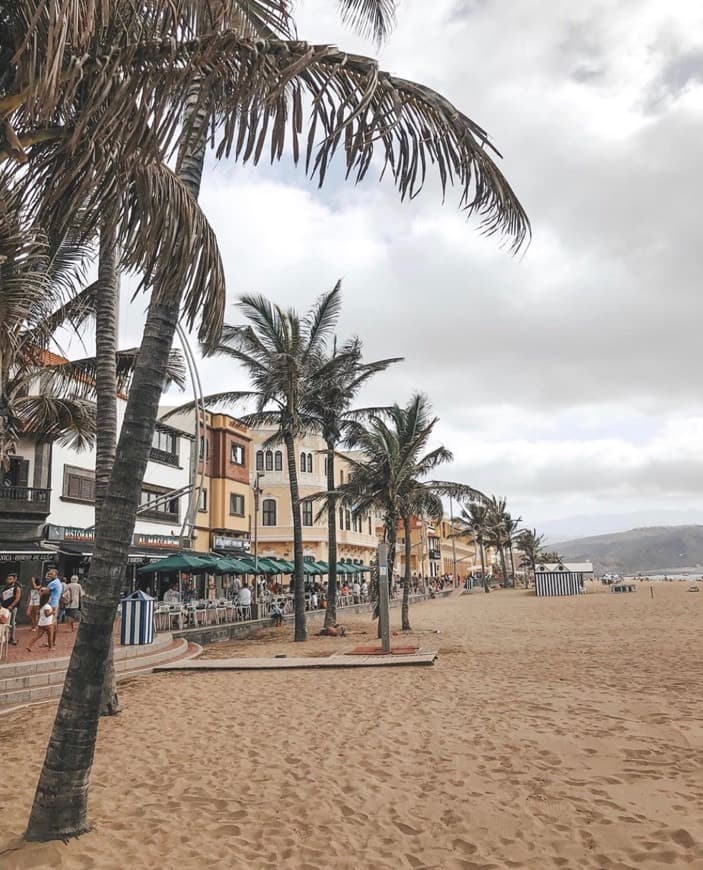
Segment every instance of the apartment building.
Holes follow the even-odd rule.
[[[288,471],[286,454],[284,445],[265,446],[273,431],[261,428],[251,430],[254,473],[258,475],[260,489],[258,519],[252,531],[252,539],[256,538],[259,555],[293,559],[293,530]],[[304,555],[307,559],[328,561],[328,538],[326,509],[320,514],[322,503],[311,498],[327,489],[325,445],[323,439],[316,435],[311,434],[297,439],[295,453],[298,480],[302,502],[301,516],[302,520]],[[336,511],[338,561],[368,564],[375,556],[377,544],[375,525],[371,516],[355,517],[350,509],[340,508]],[[335,471],[338,483],[345,483],[350,471],[350,464],[342,457],[336,457]]]

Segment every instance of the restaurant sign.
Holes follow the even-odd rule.
[[[212,547],[215,550],[246,551],[250,551],[250,542],[248,539],[238,538],[234,538],[223,536],[218,536],[214,535]]]
[[[61,526],[49,524],[46,528],[47,534],[47,539],[51,541],[58,541],[68,543],[90,543],[94,542],[95,536],[94,528],[87,529],[83,528]]]
[[[153,534],[135,533],[133,537],[133,545],[136,547],[149,547],[153,548],[178,550],[181,546],[181,538],[176,536],[172,536]]]

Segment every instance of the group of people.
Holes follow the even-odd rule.
[[[35,644],[41,638],[45,638],[48,651],[54,651],[56,644],[57,625],[60,619],[66,617],[72,632],[80,618],[83,591],[77,576],[73,575],[68,583],[60,578],[56,568],[47,569],[43,582],[32,576],[26,611],[26,615],[31,625],[31,631],[34,635],[28,644],[27,651],[31,651]],[[17,616],[22,600],[22,588],[15,573],[9,573],[0,592],[0,624],[9,624],[9,643],[17,646],[16,630]]]

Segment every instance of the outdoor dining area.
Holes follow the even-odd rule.
[[[180,630],[270,617],[274,604],[285,615],[293,613],[294,601],[291,581],[283,582],[284,577],[292,577],[295,569],[294,563],[280,558],[250,556],[233,558],[216,555],[196,555],[182,551],[143,566],[137,570],[141,588],[158,599],[154,609],[154,627],[156,631]],[[354,582],[366,589],[363,574],[370,571],[369,566],[340,561],[337,565],[338,606],[342,607],[363,601],[361,592],[351,593]],[[325,606],[326,582],[321,579],[330,572],[328,562],[308,560],[302,564],[306,580],[306,610],[315,610]]]

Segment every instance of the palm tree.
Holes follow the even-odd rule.
[[[323,294],[307,315],[302,317],[292,309],[284,310],[260,296],[244,296],[238,304],[249,324],[243,326],[224,326],[222,340],[212,353],[235,360],[247,370],[252,387],[249,391],[216,393],[203,397],[206,407],[224,407],[249,402],[255,405],[255,411],[239,416],[247,426],[274,428],[264,447],[283,442],[286,449],[293,526],[294,548],[295,641],[305,641],[307,637],[305,612],[303,540],[295,440],[319,427],[320,420],[310,413],[311,406],[305,397],[322,385],[336,383],[340,372],[359,358],[359,347],[354,343],[340,352],[326,354],[328,340],[335,326],[341,308],[341,284],[337,283],[330,292]],[[194,406],[189,404],[170,412],[166,417]]]
[[[268,140],[272,158],[281,158],[288,133],[296,162],[303,155],[309,172],[323,182],[332,157],[342,144],[350,178],[362,179],[380,151],[402,196],[414,196],[423,185],[428,164],[437,166],[442,186],[455,182],[461,189],[461,207],[480,218],[483,232],[505,234],[517,250],[530,231],[525,212],[491,157],[485,132],[440,96],[416,84],[379,72],[374,61],[326,45],[316,46],[288,38],[288,6],[283,2],[223,3],[219,14],[189,2],[84,4],[79,0],[60,0],[36,16],[30,0],[16,0],[3,6],[0,21],[0,118],[4,135],[0,148],[16,199],[30,203],[42,224],[60,227],[65,216],[88,204],[83,222],[86,236],[94,235],[110,207],[118,217],[116,239],[122,246],[124,267],[143,271],[152,294],[115,461],[98,524],[89,586],[100,591],[100,603],[89,606],[76,640],[27,831],[28,839],[65,838],[87,830],[87,788],[95,742],[102,678],[121,581],[114,567],[124,565],[137,511],[138,481],[143,478],[174,332],[182,311],[210,345],[217,343],[224,310],[223,276],[214,238],[199,221],[197,202],[208,130],[218,154],[259,163]],[[384,1],[342,0],[350,15],[392,8]],[[162,209],[167,191],[177,196],[182,211],[177,221]],[[165,172],[161,158],[178,144],[177,174]],[[129,220],[135,201],[148,219]],[[307,147],[299,147],[303,125],[307,125]],[[309,113],[301,108],[306,95],[313,99]],[[115,191],[124,193],[116,207]]]
[[[438,466],[452,459],[452,453],[442,446],[424,454],[439,418],[431,416],[431,408],[426,397],[416,393],[404,408],[396,404],[383,414],[371,414],[367,424],[355,424],[348,437],[349,444],[361,453],[359,457],[348,457],[352,467],[349,482],[339,489],[342,496],[358,514],[375,508],[384,515],[384,539],[388,544],[388,577],[393,575],[398,526],[403,523],[405,537],[405,576],[402,607],[402,629],[409,630],[410,555],[411,519],[420,512],[441,520],[443,508],[440,496],[460,493],[467,496],[476,492],[472,487],[425,479]]]
[[[516,546],[532,573],[533,581],[537,564],[541,557],[544,541],[544,535],[538,534],[537,529],[523,529],[518,534],[515,540]]]
[[[362,343],[357,337],[338,348],[336,342],[328,358],[330,363],[341,355],[347,358],[347,362],[337,367],[335,376],[331,377],[328,371],[319,383],[312,384],[304,397],[305,411],[315,430],[320,432],[326,446],[326,473],[327,483],[326,502],[328,537],[328,560],[329,566],[327,599],[325,615],[325,627],[336,625],[337,569],[337,540],[336,521],[337,499],[335,477],[335,460],[339,446],[345,439],[350,428],[368,418],[372,413],[381,411],[380,407],[351,410],[351,405],[362,386],[374,375],[385,370],[395,362],[399,362],[402,358],[395,358],[366,363],[362,362]]]
[[[461,514],[457,519],[458,531],[454,533],[458,536],[472,536],[478,546],[481,564],[483,588],[486,593],[490,593],[490,586],[486,576],[485,553],[484,547],[489,537],[489,507],[486,501],[472,501],[461,508]]]

